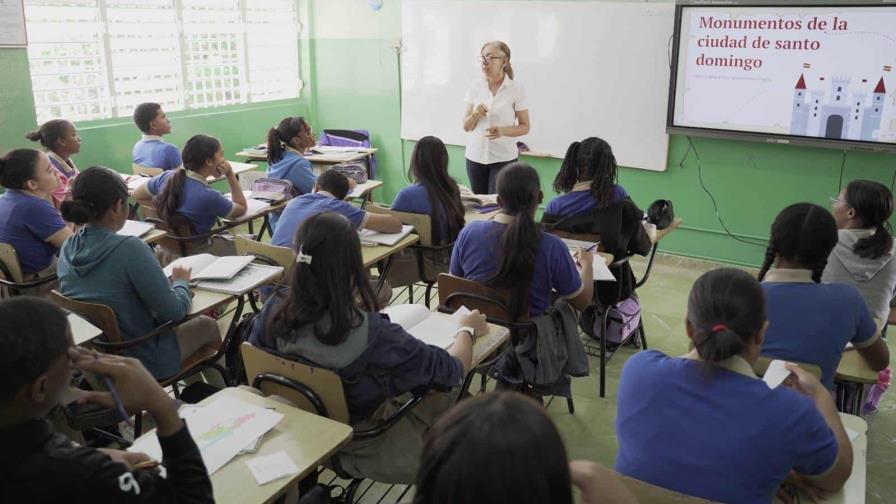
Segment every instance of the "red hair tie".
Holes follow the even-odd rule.
[[[729,327],[723,324],[717,324],[712,327],[712,333],[715,333],[729,330]]]

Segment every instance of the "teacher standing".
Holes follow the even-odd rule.
[[[505,166],[517,160],[519,152],[514,138],[527,134],[530,128],[528,108],[524,87],[513,80],[514,73],[510,61],[511,49],[502,41],[493,41],[485,44],[481,49],[480,60],[483,77],[473,82],[465,96],[466,110],[463,123],[464,130],[472,133],[465,152],[466,167],[472,191],[477,194],[496,194],[495,182],[498,172]]]

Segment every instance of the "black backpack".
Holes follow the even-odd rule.
[[[666,228],[672,223],[674,217],[673,205],[671,200],[655,200],[649,207],[647,211],[647,221],[655,225],[659,231]]]

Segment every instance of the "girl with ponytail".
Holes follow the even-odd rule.
[[[169,281],[152,251],[141,239],[117,234],[128,218],[128,189],[120,176],[108,168],[90,167],[77,177],[72,186],[71,199],[62,203],[61,210],[66,219],[83,227],[62,246],[57,270],[62,294],[73,299],[106,305],[113,309],[124,339],[129,340],[149,333],[168,321],[179,322],[189,314],[192,301],[189,285],[191,273],[187,268],[175,267]],[[183,362],[205,344],[217,348],[222,343],[215,319],[202,316],[180,324],[176,328],[126,351],[129,356],[139,359],[155,378],[163,379],[178,373]],[[217,373],[210,373],[210,378],[218,379]]]
[[[884,327],[889,314],[890,302],[896,289],[896,266],[894,245],[889,222],[893,209],[893,199],[890,189],[880,183],[867,180],[856,180],[849,183],[832,202],[832,212],[838,228],[838,242],[830,256],[822,277],[823,282],[840,282],[852,284],[861,292],[879,325]]]
[[[81,146],[81,139],[75,127],[71,122],[61,119],[54,119],[44,123],[38,130],[25,134],[26,138],[32,141],[39,142],[45,148],[51,163],[59,174],[60,186],[53,194],[54,203],[58,208],[61,203],[70,193],[70,182],[80,172],[72,159],[72,155],[79,153]]]
[[[238,218],[246,213],[247,205],[245,197],[230,164],[224,159],[222,146],[216,138],[205,135],[195,135],[188,140],[181,153],[185,168],[167,171],[153,178],[134,192],[134,197],[140,204],[152,207],[163,221],[173,224],[176,214],[188,219],[194,234],[206,234],[213,228],[218,218]],[[208,177],[226,177],[232,199],[228,199],[207,184]]]
[[[771,389],[752,371],[770,323],[766,319],[766,300],[761,285],[745,271],[724,267],[703,274],[693,285],[688,302],[686,332],[693,349],[683,357],[670,357],[656,350],[641,351],[627,360],[620,377],[616,424],[619,448],[614,469],[620,473],[661,487],[716,502],[745,503],[770,502],[791,471],[827,494],[841,488],[852,471],[852,448],[830,393],[813,375],[794,364],[786,364],[791,373],[790,384]]]
[[[472,222],[462,230],[455,244],[450,264],[450,274],[485,283],[509,293],[509,312],[515,319],[538,316],[546,312],[551,305],[552,291],[569,300],[576,309],[582,310],[590,303],[593,290],[592,253],[580,249],[578,259],[582,269],[578,271],[566,245],[556,236],[542,233],[534,220],[534,214],[543,197],[537,172],[526,163],[513,163],[502,170],[497,181],[498,201],[502,210],[493,220]]]
[[[315,145],[315,140],[312,128],[304,117],[286,117],[278,125],[268,130],[267,137],[267,158],[268,164],[267,177],[290,181],[297,195],[312,193],[317,177],[313,172],[311,163],[304,156],[305,151]],[[269,223],[273,234],[279,219],[279,214],[269,214]]]
[[[787,207],[779,213],[772,225],[769,243],[759,277],[767,299],[770,326],[762,348],[762,355],[776,358],[818,365],[822,371],[822,384],[833,390],[835,372],[847,343],[851,343],[874,370],[883,370],[889,363],[889,353],[885,342],[879,338],[878,326],[861,293],[852,285],[844,283],[820,283],[828,258],[838,241],[837,227],[834,217],[822,207],[808,203],[799,203]]]

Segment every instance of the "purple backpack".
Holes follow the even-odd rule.
[[[606,341],[610,343],[619,344],[637,330],[640,324],[641,314],[641,308],[638,299],[634,297],[630,297],[610,307],[609,308],[608,322]],[[598,336],[602,336],[601,317],[598,316],[594,321],[593,334]]]
[[[319,145],[324,146],[355,147],[371,148],[369,131],[360,129],[353,130],[325,129],[319,136],[318,141]],[[376,159],[374,154],[369,157],[369,174],[370,178],[376,178]]]

